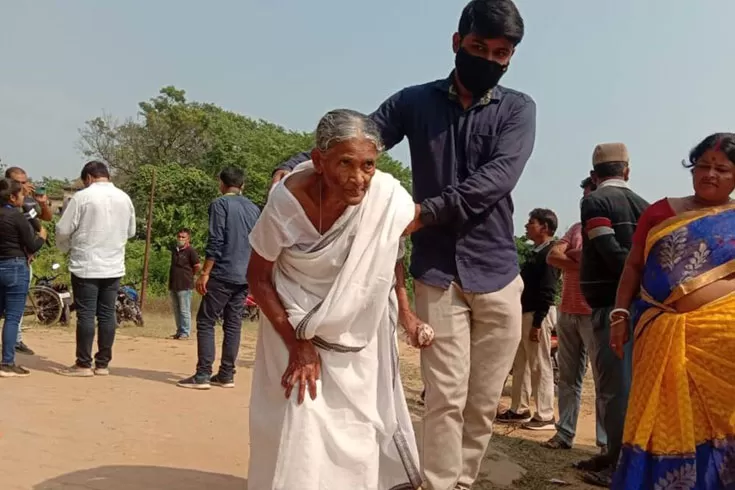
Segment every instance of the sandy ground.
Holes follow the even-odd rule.
[[[247,488],[249,390],[255,333],[252,328],[247,330],[243,340],[235,389],[185,390],[174,386],[175,381],[193,372],[196,355],[196,341],[178,341],[143,337],[132,329],[123,330],[116,341],[111,377],[65,378],[54,373],[55,369],[71,364],[74,358],[74,334],[68,329],[31,329],[25,332],[25,341],[37,351],[36,357],[19,356],[18,361],[33,371],[30,378],[0,380],[0,490],[243,490]],[[498,427],[477,488],[499,488],[512,484],[511,488],[556,488],[548,479],[559,478],[572,484],[565,488],[588,488],[579,484],[568,463],[588,455],[576,450],[557,452],[543,451],[533,439],[544,440],[554,433],[529,433],[516,428]],[[416,352],[407,349],[403,356],[403,374],[410,405],[418,421],[422,408],[417,398],[421,388]],[[587,395],[578,430],[578,445],[591,451],[594,441],[592,406]]]

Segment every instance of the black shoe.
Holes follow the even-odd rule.
[[[211,388],[210,380],[205,376],[195,375],[188,378],[181,380],[176,385],[183,388],[195,389],[200,390],[207,390]]]
[[[593,472],[598,472],[610,467],[611,463],[610,459],[607,454],[607,452],[604,454],[596,455],[589,459],[578,462],[571,465],[578,470]]]
[[[35,355],[35,352],[31,349],[23,342],[22,341],[18,343],[16,343],[15,348],[16,353],[28,355]]]
[[[180,333],[176,333],[170,338],[177,340],[187,340],[189,339],[189,335]]]
[[[227,377],[219,373],[210,378],[210,383],[212,385],[224,388],[235,388],[234,377]]]
[[[0,364],[0,377],[26,377],[30,375],[30,371],[22,366],[15,364]]]
[[[613,472],[611,466],[599,472],[588,472],[582,475],[581,480],[591,485],[600,487],[605,488],[610,488],[612,482],[612,478]]]
[[[496,422],[501,423],[505,423],[509,424],[512,423],[521,424],[530,422],[532,418],[530,412],[521,413],[517,413],[509,409],[502,413],[497,415]]]

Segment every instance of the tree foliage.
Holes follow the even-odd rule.
[[[138,104],[137,117],[121,121],[107,113],[88,121],[80,130],[78,148],[86,158],[102,160],[109,165],[116,183],[129,193],[136,209],[138,229],[137,238],[128,242],[126,261],[126,282],[141,284],[148,205],[155,171],[155,190],[151,229],[152,247],[149,270],[149,292],[165,293],[170,257],[168,247],[173,244],[176,232],[183,227],[192,229],[192,245],[202,253],[207,234],[207,215],[209,203],[219,194],[217,176],[222,167],[233,165],[244,169],[248,178],[244,194],[260,206],[264,205],[273,171],[277,165],[298,152],[309,150],[313,145],[313,133],[290,131],[270,122],[252,119],[209,103],[189,101],[184,91],[172,86],[161,88],[157,96]],[[410,193],[411,189],[411,170],[385,153],[378,162],[378,168],[395,176]],[[56,261],[65,268],[65,257],[52,247],[44,247],[35,263],[41,274]],[[43,181],[49,194],[60,194],[62,188],[71,184],[68,180],[45,177]],[[530,248],[522,239],[515,239],[521,261],[530,253]]]

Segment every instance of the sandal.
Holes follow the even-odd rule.
[[[569,450],[573,447],[564,441],[560,437],[555,436],[545,442],[541,443],[541,447],[548,449],[557,450]]]

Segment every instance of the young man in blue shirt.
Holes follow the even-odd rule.
[[[534,101],[526,94],[497,85],[524,35],[524,22],[512,0],[472,0],[464,9],[452,41],[456,67],[447,78],[406,88],[387,99],[371,116],[380,128],[384,144],[389,150],[406,137],[409,142],[413,175],[413,194],[417,203],[410,273],[416,278],[416,309],[420,317],[434,328],[436,335],[432,348],[422,350],[422,372],[426,388],[423,447],[424,476],[427,490],[469,489],[479,473],[480,465],[490,439],[498,402],[521,336],[521,294],[523,287],[519,274],[512,219],[513,207],[511,196],[534,146],[536,110]],[[274,182],[279,180],[298,164],[311,158],[305,152],[284,163],[274,174]]]

